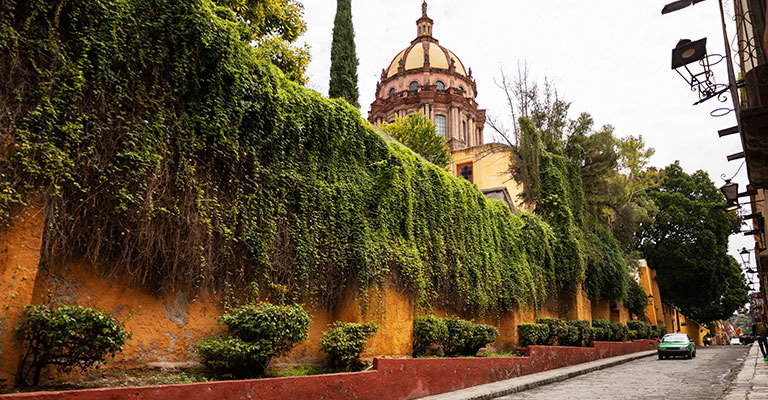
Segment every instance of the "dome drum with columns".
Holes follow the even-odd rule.
[[[438,127],[438,132],[444,135],[451,151],[483,144],[483,129],[485,122],[485,110],[479,110],[475,100],[477,92],[471,69],[467,70],[457,56],[438,42],[432,35],[433,20],[427,16],[427,6],[425,1],[422,5],[422,16],[417,21],[417,38],[412,41],[409,47],[399,52],[387,68],[383,69],[381,79],[377,84],[376,99],[371,105],[368,119],[372,124],[392,123],[397,116],[404,117],[415,112],[419,112],[428,117]]]

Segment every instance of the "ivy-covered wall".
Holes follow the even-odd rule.
[[[125,276],[161,294],[181,288],[233,293],[237,287],[257,287],[265,297],[275,287],[287,287],[289,300],[317,299],[332,307],[339,303],[347,289],[366,289],[391,280],[398,282],[425,307],[438,306],[476,315],[542,303],[549,287],[561,287],[582,276],[569,227],[551,227],[534,215],[515,216],[500,202],[486,200],[475,187],[416,157],[411,151],[386,142],[345,102],[325,98],[286,79],[275,67],[257,58],[248,26],[229,9],[204,0],[188,1],[110,0],[83,2],[41,1],[5,2],[0,7],[0,72],[8,78],[0,87],[0,132],[6,145],[0,159],[3,211],[37,193],[45,194],[47,215],[43,245],[43,262],[50,266],[85,257],[103,273]]]

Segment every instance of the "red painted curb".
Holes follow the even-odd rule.
[[[525,349],[525,357],[503,358],[382,359],[374,359],[374,370],[363,372],[249,380],[121,388],[95,389],[52,392],[40,392],[0,395],[0,399],[17,400],[115,400],[119,399],[156,400],[177,399],[192,400],[245,399],[351,399],[410,399],[437,394],[581,363],[643,351],[655,349],[657,342],[653,340],[636,340],[632,342],[595,342],[593,347],[530,346]]]

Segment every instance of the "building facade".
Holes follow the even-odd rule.
[[[742,210],[742,217],[752,228],[745,234],[754,236],[755,247],[748,250],[753,254],[756,265],[757,277],[753,284],[754,276],[750,273],[746,274],[754,293],[752,299],[752,310],[754,320],[768,321],[768,310],[765,305],[768,291],[768,247],[766,234],[767,228],[765,218],[768,213],[766,202],[768,195],[768,26],[766,22],[766,0],[734,0],[734,19],[736,23],[739,67],[739,74],[743,79],[742,89],[739,93],[739,107],[735,110],[738,125],[727,132],[721,132],[721,136],[738,133],[740,136],[743,152],[729,157],[729,161],[744,158],[749,182],[746,191],[739,194],[736,199],[728,199],[738,205],[740,197],[749,196],[750,211]]]
[[[404,117],[417,111],[426,116],[436,125],[438,133],[444,136],[451,151],[477,146],[483,144],[483,129],[486,117],[485,110],[478,109],[476,84],[470,67],[468,70],[458,57],[448,49],[440,45],[438,40],[433,37],[433,20],[427,15],[427,3],[422,2],[422,16],[417,21],[417,35],[410,45],[396,55],[390,64],[382,70],[381,78],[376,87],[376,99],[371,105],[368,120],[375,125],[394,122],[397,117]]]

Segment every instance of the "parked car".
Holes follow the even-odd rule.
[[[737,337],[735,337],[731,339],[729,343],[731,345],[741,345],[741,339]]]
[[[692,339],[689,338],[687,334],[682,333],[666,334],[661,340],[658,346],[658,357],[660,360],[668,357],[683,356],[690,359],[696,356],[696,348]]]

